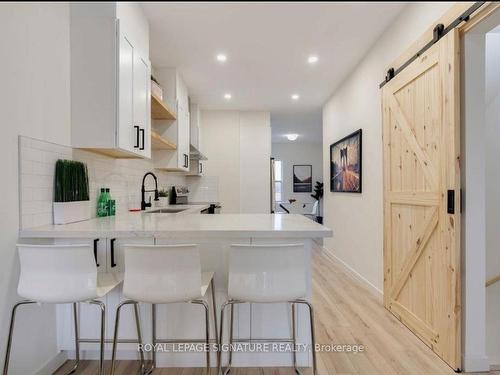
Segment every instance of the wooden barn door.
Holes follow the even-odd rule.
[[[387,308],[446,362],[454,369],[460,368],[460,323],[461,318],[460,295],[460,178],[459,161],[460,142],[459,127],[459,33],[455,30],[450,32],[390,81],[382,88],[384,163],[384,303]]]

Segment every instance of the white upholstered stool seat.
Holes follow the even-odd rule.
[[[105,307],[104,303],[96,299],[103,297],[123,281],[123,275],[98,273],[92,248],[89,244],[75,245],[39,245],[17,244],[20,262],[20,277],[18,285],[18,294],[27,300],[19,302],[13,307],[12,312],[3,373],[7,375],[8,371],[16,312],[20,306],[36,303],[48,303],[59,304],[72,303],[74,316],[76,359],[75,365],[69,373],[73,373],[79,365],[79,345],[80,341],[78,329],[78,303],[85,302],[99,306],[101,313],[100,364],[99,375],[104,374]]]
[[[119,331],[120,311],[124,305],[133,305],[137,321],[138,340],[142,343],[142,337],[138,315],[138,303],[147,303],[152,305],[152,342],[154,348],[156,343],[174,343],[177,339],[156,339],[156,304],[183,303],[181,302],[203,305],[205,312],[205,344],[210,344],[209,311],[208,303],[204,299],[209,288],[211,288],[215,341],[218,342],[214,284],[213,285],[214,272],[202,272],[199,248],[195,245],[123,245],[125,256],[125,268],[123,290],[123,295],[127,300],[121,303],[117,308],[112,356],[111,375],[115,372],[115,362]],[[142,373],[151,373],[155,367],[156,361],[155,351],[153,350],[152,367],[147,369],[142,366]],[[208,372],[210,368],[210,351],[206,352],[206,366]],[[139,349],[142,365],[144,363],[144,353]],[[191,340],[182,339],[183,343]],[[199,342],[199,340],[192,340],[192,342]]]

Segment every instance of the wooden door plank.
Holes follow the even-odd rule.
[[[415,328],[414,332],[420,332],[419,336],[427,345],[431,346],[437,343],[439,339],[439,334],[435,330],[405,307],[396,301],[392,301],[390,305],[390,309],[404,321],[404,323],[411,326],[411,328]]]
[[[440,194],[435,192],[387,192],[387,198],[391,204],[406,204],[418,206],[437,206],[440,204],[441,200]]]
[[[402,133],[415,155],[421,166],[423,171],[430,183],[434,188],[438,188],[438,178],[436,174],[437,170],[428,156],[422,149],[417,140],[413,132],[405,115],[401,110],[396,98],[392,94],[389,98],[391,112],[395,116]]]
[[[434,209],[433,213],[430,219],[426,224],[422,233],[415,242],[415,246],[410,253],[410,255],[407,259],[398,277],[392,287],[391,298],[396,299],[399,295],[413,268],[422,254],[438,223],[439,219],[438,210]]]

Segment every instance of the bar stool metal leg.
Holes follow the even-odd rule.
[[[296,319],[296,304],[292,302],[291,304],[292,312],[292,330],[293,350],[293,365],[295,372],[299,375],[301,374],[297,366],[297,355],[296,350],[297,350]]]
[[[211,284],[211,289],[212,305],[213,315],[214,329],[214,333],[216,344],[217,349],[220,345],[219,334],[217,319],[217,312],[216,297],[214,285],[214,280],[212,277]],[[218,358],[218,352],[216,356],[217,360],[217,368],[219,367]]]
[[[115,328],[114,332],[112,354],[110,375],[114,375],[115,370],[116,356],[116,352],[118,341],[118,334],[120,318],[121,310],[123,306],[132,304],[134,307],[134,312],[136,323],[137,334],[138,338],[140,359],[141,365],[141,374],[145,375],[149,374],[153,371],[153,367],[146,369],[144,357],[144,352],[142,346],[142,336],[140,324],[140,320],[138,307],[138,303],[136,301],[128,300],[121,303],[118,307],[116,313],[115,324]]]
[[[5,358],[4,362],[3,375],[7,375],[9,366],[9,364],[13,334],[14,327],[16,314],[18,307],[19,307],[23,305],[32,304],[36,303],[36,301],[26,300],[25,301],[21,301],[15,304],[12,310],[8,337]]]
[[[203,306],[205,310],[205,326],[206,340],[205,340],[208,351],[207,349],[206,354],[206,371],[207,375],[210,373],[210,352],[209,348],[210,342],[210,336],[209,331],[210,333],[209,322],[210,321],[209,314],[209,307],[207,303],[203,300],[194,300],[190,302],[194,304],[204,305]]]
[[[233,356],[232,349],[234,337],[234,304],[230,304],[230,312],[229,341],[230,345],[229,348],[229,352],[228,365],[223,375],[227,375],[230,371],[232,366],[232,358]]]
[[[101,322],[100,343],[100,360],[99,375],[104,375],[104,361],[105,339],[105,305],[103,302],[96,300],[92,300],[87,303],[95,305],[99,307],[101,311]]]
[[[152,361],[151,370],[154,370],[156,367],[156,304],[152,304],[152,343],[153,347],[152,356]]]
[[[75,373],[79,365],[80,359],[79,338],[78,317],[78,303],[73,303],[73,314],[74,322],[75,344],[75,363],[72,369],[64,375],[69,375]]]
[[[214,329],[214,334],[216,341],[217,344],[219,344],[219,336],[217,320],[216,303],[216,298],[214,284],[214,280],[212,277],[211,283],[211,287],[212,307],[213,311]]]
[[[147,374],[145,365],[144,352],[141,344],[143,343],[142,339],[142,335],[141,331],[138,305],[137,301],[133,303],[135,319],[136,323],[136,327],[139,345],[139,353],[140,357],[141,367],[142,374]]]
[[[229,351],[229,359],[228,366],[224,372],[224,375],[230,371],[232,358],[231,348],[233,341],[233,324],[234,312],[233,305],[237,303],[242,303],[239,301],[230,300],[224,303],[221,308],[221,312],[220,329],[219,338],[220,342],[218,354],[218,375],[222,375],[222,347],[224,335],[223,329],[224,323],[224,312],[227,306],[230,306],[231,309],[230,314],[230,331],[229,338],[230,342]]]
[[[115,324],[113,340],[112,355],[111,364],[110,375],[114,375],[115,367],[116,351],[117,347],[118,331],[119,327],[120,317],[121,310],[124,305],[132,303],[132,301],[124,301],[117,307],[115,319]]]
[[[313,375],[317,375],[317,362],[316,358],[315,341],[315,336],[314,315],[314,311],[311,303],[305,300],[297,300],[292,302],[294,302],[294,303],[307,305],[309,310],[310,324],[311,337],[311,341],[313,365]]]
[[[226,301],[222,306],[221,308],[220,323],[219,344],[218,350],[217,357],[218,366],[217,375],[221,375],[222,373],[222,353],[223,337],[224,331],[223,333],[224,323],[224,313],[225,309],[230,303],[230,301]]]

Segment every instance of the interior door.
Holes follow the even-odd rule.
[[[461,317],[460,284],[460,187],[459,154],[460,146],[459,123],[459,37],[457,31],[451,31],[384,86],[382,91],[384,160],[384,303],[387,308],[446,362],[454,369],[460,369],[460,324]]]

